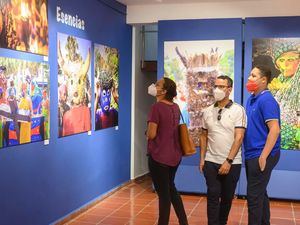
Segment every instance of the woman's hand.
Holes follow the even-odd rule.
[[[203,173],[203,169],[205,162],[205,160],[201,158],[200,160],[199,169],[201,173]]]

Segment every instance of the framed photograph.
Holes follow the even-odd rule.
[[[58,105],[59,137],[71,135],[89,131],[91,130],[91,67],[91,42],[87,40],[64,34],[58,33],[57,39],[58,63]]]
[[[213,89],[215,80],[219,75],[227,75],[234,80],[234,40],[200,40],[198,41],[170,41],[164,42],[164,75],[175,81],[177,85],[177,97],[176,101],[180,107],[185,123],[187,123],[190,133],[196,146],[199,146],[199,136],[201,131],[202,121],[202,110],[214,103]],[[231,99],[234,95],[234,89],[231,94]]]
[[[98,130],[116,126],[118,126],[119,96],[119,57],[117,49],[102,45],[94,44],[94,62],[95,86],[94,84],[95,100],[94,108],[95,110],[95,130]]]
[[[50,111],[49,92],[50,88],[49,75],[49,66],[45,63],[32,62],[18,59],[6,58],[0,57],[0,147],[4,147],[46,140],[50,138]]]
[[[259,65],[266,65],[271,69],[272,75],[272,79],[268,86],[269,89],[280,105],[281,115],[281,148],[287,150],[300,150],[300,71],[299,67],[300,63],[300,37],[298,38],[265,38],[253,39],[252,46],[253,47],[252,54],[252,66]]]
[[[0,48],[5,48],[22,51],[43,55],[48,55],[48,33],[47,0],[24,0],[20,1],[12,0],[0,0]]]

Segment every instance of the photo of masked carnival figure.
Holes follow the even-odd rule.
[[[116,126],[118,126],[118,111],[119,107],[118,102],[119,96],[118,92],[119,78],[119,58],[117,49],[102,45],[95,44],[94,53],[95,51],[95,130],[98,130]]]
[[[115,95],[114,93],[115,89],[113,86],[113,81],[111,77],[111,74],[107,71],[101,71],[99,80],[96,84],[95,107],[96,110],[95,115],[95,130],[98,130],[106,128],[113,127],[118,125],[118,111],[114,108],[112,106],[111,102]],[[119,101],[115,100],[117,104],[117,102]]]
[[[259,64],[263,63],[260,60],[262,56],[271,58],[272,66],[277,69],[278,73],[273,75],[271,83],[267,86],[279,104],[281,111],[281,148],[288,150],[300,150],[300,128],[297,115],[300,111],[300,71],[299,67],[300,63],[300,38],[274,38],[272,39],[257,39],[253,40],[253,65]]]
[[[44,55],[48,55],[48,30],[47,7],[47,0],[0,0],[0,47],[29,52]]]
[[[91,62],[91,45],[90,41],[67,35],[59,33],[57,42],[58,50],[58,97],[59,102],[58,106],[59,136],[60,137],[86,132],[91,130],[91,82],[90,84],[91,76],[90,64]]]
[[[164,69],[165,75],[175,81],[179,89],[179,95],[175,102],[179,105],[190,132],[190,134],[196,146],[199,146],[199,137],[201,132],[203,111],[202,110],[216,102],[213,95],[214,83],[218,76],[225,73],[233,78],[234,70],[234,65],[233,61],[234,57],[234,41],[230,40],[223,40],[221,41],[197,41],[165,42],[164,51]],[[233,91],[231,95],[233,97]]]
[[[47,110],[45,104],[43,104],[42,90],[49,95],[49,72],[48,65],[43,63],[38,63],[15,59],[5,58],[0,58],[0,134],[0,147],[4,147],[45,140],[49,138],[49,125],[45,125],[45,121],[49,121],[49,113],[43,115],[43,111]]]

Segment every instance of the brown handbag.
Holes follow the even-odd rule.
[[[184,122],[184,120],[182,115],[180,112],[183,123],[181,124],[179,124],[179,139],[181,147],[183,157],[184,156],[188,156],[192,155],[196,153],[196,149],[192,139],[189,134],[189,132],[187,126]]]

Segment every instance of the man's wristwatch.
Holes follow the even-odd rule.
[[[226,161],[231,165],[233,163],[233,159],[227,158],[226,157]]]

